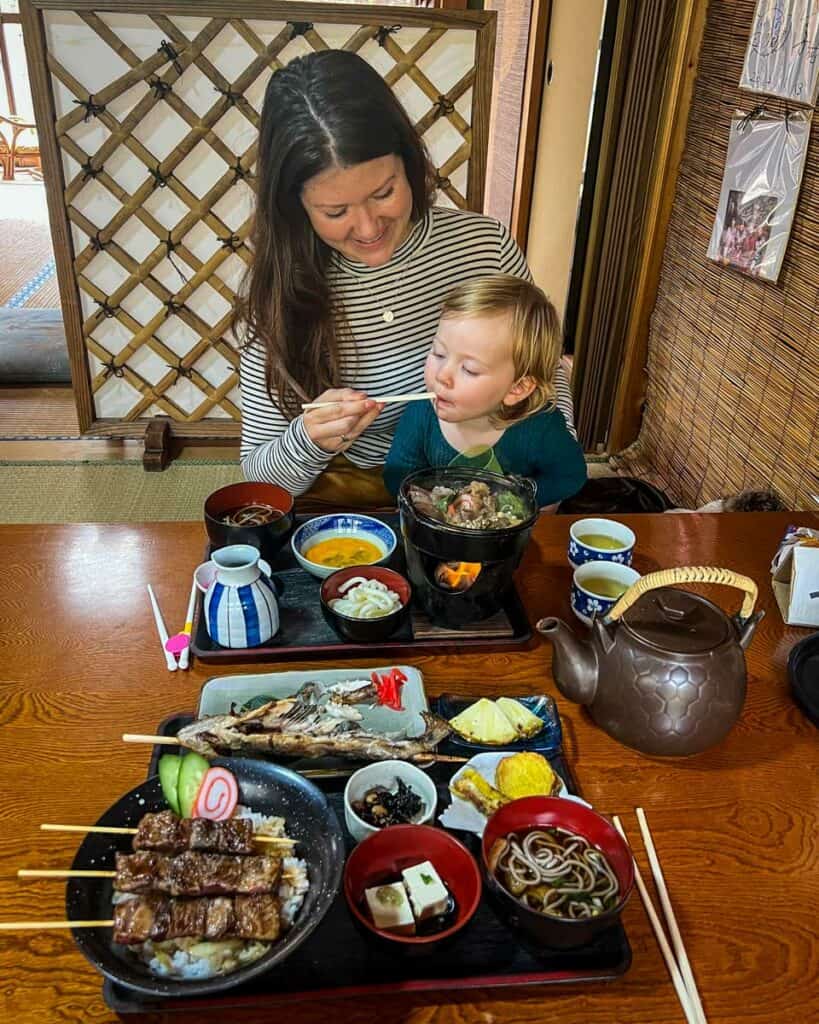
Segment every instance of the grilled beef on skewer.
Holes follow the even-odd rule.
[[[181,853],[187,850],[222,854],[247,855],[255,852],[253,840],[253,822],[249,819],[235,819],[217,822],[204,819],[180,819],[172,811],[168,810],[153,814],[147,814],[140,820],[133,844],[134,850],[151,850],[171,854]]]
[[[132,854],[117,853],[114,888],[120,892],[139,893],[152,891],[174,896],[187,896],[191,897],[276,892],[281,876],[281,859],[268,856],[236,856],[186,851],[176,857],[150,851],[143,850]]]
[[[123,900],[114,907],[113,939],[117,944],[127,945],[187,937],[198,937],[213,941],[229,937],[273,941],[277,939],[281,930],[279,902],[276,896],[263,894],[244,896],[188,899],[177,899],[153,893]]]

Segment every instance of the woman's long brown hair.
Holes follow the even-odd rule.
[[[290,419],[300,414],[300,403],[339,383],[339,336],[346,327],[344,310],[328,284],[327,273],[331,250],[314,232],[301,201],[302,186],[314,176],[334,166],[347,167],[392,154],[401,157],[413,196],[412,221],[422,218],[431,206],[434,174],[425,149],[405,111],[377,71],[355,53],[332,49],[297,58],[272,76],[267,86],[262,113],[259,143],[257,204],[252,237],[254,260],[244,283],[244,298],[234,314],[234,330],[245,344],[262,344],[266,354],[266,383],[271,398]]]

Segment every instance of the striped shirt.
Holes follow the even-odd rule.
[[[504,225],[489,217],[459,210],[433,208],[420,220],[386,265],[371,268],[333,252],[328,273],[331,287],[343,302],[352,337],[339,339],[340,387],[351,387],[376,397],[424,391],[424,364],[435,334],[444,297],[464,280],[502,272],[532,280],[524,256]],[[274,482],[297,495],[305,492],[325,469],[334,455],[311,442],[300,416],[289,422],[268,394],[265,382],[265,353],[261,345],[253,344],[243,350],[240,365],[242,408],[241,462],[247,480]],[[404,404],[386,404],[372,425],[346,449],[345,456],[359,468],[383,466]],[[566,373],[560,366],[556,375],[557,403],[574,435],[571,394]],[[387,324],[382,315],[389,308],[395,317]]]

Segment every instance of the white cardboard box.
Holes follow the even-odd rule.
[[[776,559],[772,577],[772,587],[785,624],[800,626],[819,626],[819,547],[796,543],[780,550],[782,556]]]

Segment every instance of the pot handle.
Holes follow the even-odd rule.
[[[684,583],[715,583],[733,586],[745,592],[740,614],[742,621],[751,618],[758,594],[757,584],[748,577],[729,570],[716,567],[687,566],[667,569],[645,575],[635,582],[620,598],[605,618],[606,622],[616,621],[644,594],[657,588]]]

